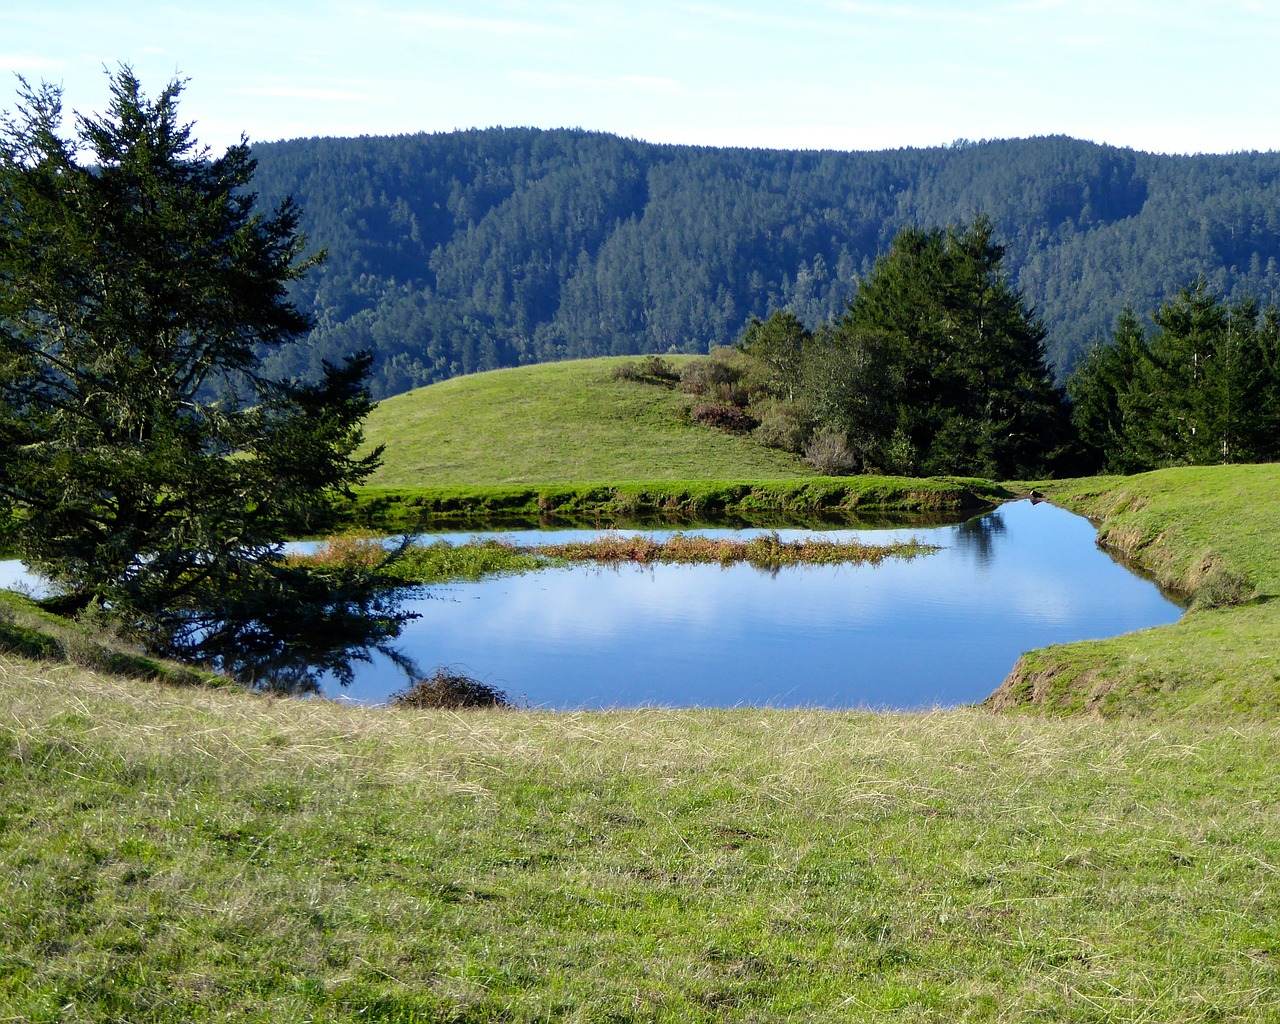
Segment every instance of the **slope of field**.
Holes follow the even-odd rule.
[[[1178,623],[1111,639],[1064,645],[1027,653],[991,701],[998,707],[1033,706],[1061,712],[1092,710],[1105,714],[1221,715],[1276,716],[1280,711],[1280,569],[1280,532],[1275,528],[1280,507],[1280,465],[1172,468],[1135,476],[1063,481],[1039,485],[1055,502],[1099,523],[1099,543],[1150,573],[1159,583],[1191,598],[1190,610]]]
[[[492,371],[449,380],[379,402],[365,424],[369,442],[386,446],[382,469],[368,482],[375,487],[477,486],[543,482],[613,482],[629,480],[774,479],[814,475],[797,457],[764,447],[747,436],[734,435],[689,421],[690,397],[665,387],[612,379],[612,370],[630,359],[600,358]]]

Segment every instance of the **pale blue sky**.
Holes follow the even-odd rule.
[[[1280,2],[1159,0],[732,0],[474,0],[342,0],[314,2],[163,0],[5,0],[0,15],[0,71],[62,84],[68,108],[99,112],[108,98],[103,67],[130,63],[153,94],[174,76],[190,79],[181,109],[201,140],[220,150],[244,132],[254,141],[321,135],[378,135],[494,126],[580,127],[660,142],[767,147],[861,150],[944,144],[957,140],[1061,134],[1158,152],[1221,152],[1280,149]],[[0,109],[13,108],[15,79],[0,80]]]

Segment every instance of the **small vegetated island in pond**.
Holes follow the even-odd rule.
[[[630,564],[718,564],[722,566],[744,563],[766,570],[802,565],[877,564],[887,558],[911,559],[938,549],[913,539],[876,544],[859,541],[808,537],[792,541],[783,539],[774,531],[745,539],[710,537],[679,533],[663,538],[646,535],[630,536],[609,532],[597,538],[545,544],[524,544],[497,539],[484,539],[456,545],[445,541],[405,547],[394,555],[384,569],[386,579],[402,584],[424,584],[477,579],[496,574],[533,571],[567,563]],[[388,558],[383,542],[373,538],[333,538],[311,553],[291,556],[295,564],[380,564]]]

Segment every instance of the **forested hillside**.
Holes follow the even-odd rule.
[[[1006,249],[1005,270],[1046,323],[1048,359],[1061,376],[1092,340],[1110,334],[1124,306],[1149,311],[1198,277],[1233,299],[1252,294],[1266,304],[1280,297],[1280,153],[1179,157],[1150,155],[1057,137],[868,153],[808,152],[672,147],[574,130],[492,129],[432,135],[297,140],[256,146],[258,190],[267,202],[292,193],[301,204],[312,246],[328,248],[329,261],[305,280],[298,297],[318,318],[310,344],[273,356],[275,371],[307,374],[351,351],[368,347],[378,354],[372,384],[376,398],[458,374],[522,363],[611,354],[703,350],[738,339],[750,318],[784,307],[813,327],[840,311],[901,228],[955,225],[985,212]]]

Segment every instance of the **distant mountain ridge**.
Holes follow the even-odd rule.
[[[318,319],[309,344],[272,356],[271,370],[304,375],[358,348],[376,351],[374,394],[379,398],[461,373],[564,358],[660,351],[700,351],[738,339],[748,319],[785,306],[812,326],[841,311],[860,278],[901,227],[957,224],[985,212],[1007,250],[1005,268],[1046,322],[1050,361],[1063,374],[1092,340],[1107,335],[1126,304],[1143,314],[1197,276],[1232,297],[1248,291],[1266,304],[1280,298],[1280,152],[1167,157],[1056,137],[874,152],[756,150],[659,145],[579,130],[496,128],[436,134],[287,141],[254,146],[259,168],[254,182],[265,202],[294,194],[313,247],[327,247],[330,259],[299,286],[298,301]]]

